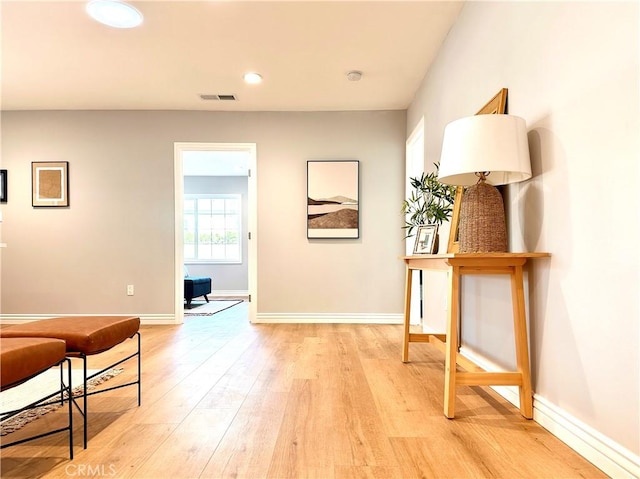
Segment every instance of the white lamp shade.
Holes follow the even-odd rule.
[[[475,172],[489,172],[485,182],[492,185],[500,185],[522,181],[531,178],[531,169],[527,136],[526,123],[522,118],[510,115],[498,114],[487,114],[463,118],[450,123],[445,127],[438,181],[447,184],[465,186],[476,184],[479,179]]]

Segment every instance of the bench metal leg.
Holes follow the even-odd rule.
[[[69,398],[73,392],[71,390],[72,386],[71,361],[67,358],[59,362],[61,380],[60,383],[60,390],[53,393],[37,401],[17,410],[4,412],[0,414],[0,419],[3,421],[29,410],[46,405],[58,403],[58,399],[52,399],[59,394],[63,402],[65,392]],[[69,456],[72,461],[74,457],[73,444],[73,416],[72,401],[68,401],[68,424],[65,428],[60,428],[9,443],[3,443],[0,447],[2,449],[12,446],[22,444],[37,439],[45,437],[61,432],[69,431]],[[63,380],[63,363],[67,363],[68,381],[68,386]]]
[[[79,357],[83,362],[83,378],[82,407],[79,406],[75,397],[73,397],[73,402],[83,417],[83,445],[86,450],[88,441],[88,416],[87,397],[93,395],[133,385],[137,385],[138,393],[138,406],[141,406],[141,335],[137,331],[131,338],[137,335],[137,351],[118,361],[89,376],[87,369],[87,357],[84,353],[73,357]],[[90,380],[123,363],[137,356],[137,377],[136,381],[129,382],[125,384],[106,388],[96,391],[88,392],[87,387]]]

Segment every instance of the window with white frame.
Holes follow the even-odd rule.
[[[242,207],[240,194],[191,194],[185,195],[184,204],[184,257],[186,262],[241,262],[241,227]]]

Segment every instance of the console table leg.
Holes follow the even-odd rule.
[[[447,330],[445,356],[445,382],[444,405],[444,413],[446,417],[452,419],[455,415],[456,383],[456,369],[458,345],[458,313],[459,301],[460,279],[460,267],[454,265],[449,274],[451,275],[449,285],[448,303],[449,313],[447,323]]]
[[[522,379],[522,383],[519,388],[520,404],[520,409],[521,413],[525,418],[532,419],[533,417],[532,392],[530,370],[528,340],[525,307],[524,291],[523,270],[523,266],[515,266],[511,276],[511,282],[514,324],[514,330],[517,366],[518,371],[521,375]]]
[[[406,363],[409,361],[409,346],[410,324],[411,295],[412,283],[412,272],[413,270],[408,267],[406,268],[405,291],[404,320],[404,329],[403,342],[402,361]]]

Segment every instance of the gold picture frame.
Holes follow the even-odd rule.
[[[459,228],[460,212],[464,190],[463,186],[457,186],[452,214],[450,232],[447,250],[448,253],[458,253],[459,249],[458,226]],[[502,88],[499,92],[476,113],[476,115],[489,114],[505,114],[507,111],[507,104],[508,88]]]
[[[68,207],[69,203],[68,162],[32,162],[32,207]]]
[[[476,113],[476,115],[487,114],[506,114],[508,88],[502,88],[495,96]]]

